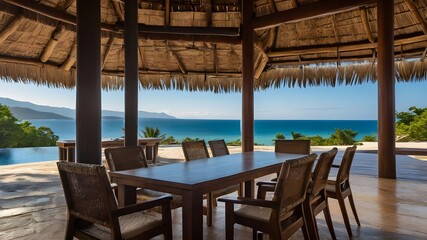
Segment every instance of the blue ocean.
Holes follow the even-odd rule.
[[[273,140],[277,133],[283,133],[287,139],[292,139],[291,132],[298,132],[304,135],[309,136],[319,135],[323,137],[327,137],[336,130],[334,128],[343,129],[350,129],[358,132],[357,139],[360,139],[367,135],[377,134],[377,120],[255,120],[255,143],[265,145],[273,145]],[[145,126],[154,127],[158,127],[162,133],[168,136],[172,136],[179,141],[186,137],[203,139],[207,141],[214,139],[225,139],[226,142],[240,139],[241,133],[241,125],[239,120],[211,120],[189,119],[139,119],[139,133]],[[0,149],[0,165],[47,160],[53,160],[58,158],[57,147],[51,147],[48,148]],[[75,139],[75,119],[68,119],[66,120],[30,120],[31,123],[37,127],[44,126],[51,128],[54,132],[62,140]],[[124,121],[120,118],[104,118],[102,122],[102,139],[114,139],[124,136],[123,131]]]

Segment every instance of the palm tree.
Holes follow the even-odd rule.
[[[167,134],[161,134],[161,133],[158,127],[154,128],[153,127],[145,126],[143,130],[142,129],[142,134],[138,134],[141,136],[139,137],[151,138],[160,138],[164,139],[166,135]]]

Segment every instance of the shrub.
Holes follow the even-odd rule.
[[[280,133],[277,133],[275,136],[275,140],[282,140],[286,139],[284,134]]]
[[[427,108],[410,107],[408,112],[402,112],[395,114],[398,119],[396,126],[396,134],[402,136],[406,136],[405,140],[412,141],[427,141]]]
[[[377,140],[377,138],[375,134],[371,135],[368,135],[364,136],[361,140],[361,142],[376,142]]]

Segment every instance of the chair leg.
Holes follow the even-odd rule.
[[[241,182],[239,186],[238,195],[239,197],[243,197],[244,189],[244,184],[242,183]]]
[[[309,199],[305,199],[307,200],[303,203],[304,210],[305,222],[304,221],[305,226],[302,227],[302,229],[305,239],[315,239],[319,239],[317,225],[314,214],[313,213],[312,208],[309,202]]]
[[[73,240],[74,236],[75,228],[75,222],[74,224],[75,219],[69,215],[68,218],[66,231],[65,238],[67,240]]]
[[[258,240],[258,233],[256,229],[253,229],[252,232],[252,239],[254,240]]]
[[[343,198],[341,197],[343,196],[338,196],[337,201],[338,199],[339,204],[342,214],[343,218],[346,228],[347,231],[350,238],[351,240],[352,236],[352,232],[348,216],[346,209],[345,203]]]
[[[213,200],[213,196],[212,192],[209,192],[207,195],[207,226],[212,226],[212,216]]]
[[[349,200],[352,210],[353,214],[358,225],[359,227],[360,225],[360,223],[357,213],[355,206],[355,205],[352,193],[348,196]]]
[[[225,207],[226,209],[225,217],[226,225],[226,240],[233,240],[234,238],[234,204],[230,203],[226,203]]]
[[[328,228],[330,233],[333,240],[336,240],[336,236],[335,234],[333,225],[330,212],[328,205],[328,202],[327,205],[325,209],[323,211]]]

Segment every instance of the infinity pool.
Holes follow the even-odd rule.
[[[35,147],[33,148],[0,148],[0,165],[10,165],[15,164],[35,162],[49,161],[58,160],[58,147]]]

